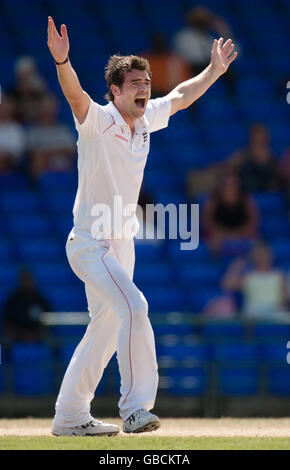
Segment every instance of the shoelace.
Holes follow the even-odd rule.
[[[88,429],[86,428],[91,427],[97,426],[96,425],[101,423],[101,421],[95,420],[93,421],[92,419],[91,421],[85,424],[80,426],[76,426],[76,428],[80,428],[80,427],[84,429]]]

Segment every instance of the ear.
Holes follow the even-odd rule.
[[[112,94],[113,92],[114,97],[117,96],[118,96],[122,93],[121,92],[120,88],[116,85],[112,84],[110,89],[111,89]]]

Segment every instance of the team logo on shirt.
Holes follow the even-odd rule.
[[[143,133],[142,133],[144,144],[145,144],[148,138],[148,134],[146,130],[145,129]]]

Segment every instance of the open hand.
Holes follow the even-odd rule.
[[[60,31],[62,36],[60,36],[56,28],[52,17],[48,17],[48,38],[47,43],[50,51],[56,62],[63,62],[67,58],[69,50],[69,42],[66,25],[62,24]]]
[[[211,64],[217,74],[220,75],[224,74],[227,70],[229,66],[236,58],[238,54],[235,52],[233,53],[234,49],[234,45],[231,39],[228,39],[223,45],[223,37],[218,40],[214,40],[211,55]]]

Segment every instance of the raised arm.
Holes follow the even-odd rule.
[[[72,67],[69,60],[67,62],[60,65],[56,65],[58,78],[60,85],[65,96],[80,124],[85,120],[89,108],[90,98],[88,94],[82,89],[76,73]],[[60,29],[61,35],[58,32],[53,21],[52,17],[48,17],[48,38],[47,43],[50,51],[55,61],[59,63],[64,62],[68,56],[69,50],[69,42],[66,25],[62,24]]]
[[[226,72],[229,66],[237,57],[237,52],[233,53],[234,45],[231,39],[228,39],[223,45],[223,37],[218,40],[214,40],[211,55],[211,62],[205,70],[195,77],[180,84],[168,94],[168,98],[170,98],[172,103],[171,116],[180,110],[188,107],[207,91],[207,90],[220,76]]]

